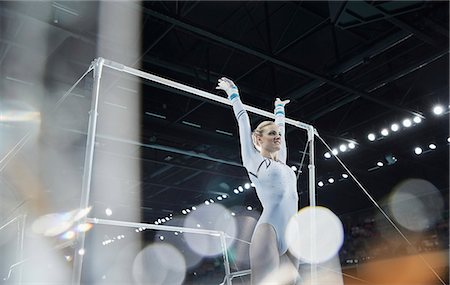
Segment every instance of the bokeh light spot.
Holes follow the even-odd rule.
[[[148,246],[138,253],[133,263],[133,278],[137,284],[147,284],[160,285],[171,284],[175,285],[182,284],[184,280],[186,271],[186,265],[185,260],[181,253],[174,247],[168,244],[153,244]]]
[[[337,216],[330,210],[324,207],[319,206],[317,207],[306,207],[299,211],[295,216],[291,218],[286,230],[286,237],[290,252],[299,259],[309,263],[320,263],[328,260],[337,254],[343,243],[344,236],[343,225]]]
[[[422,179],[407,179],[394,187],[393,192],[389,200],[389,208],[394,218],[399,224],[408,229],[414,231],[423,231],[429,228],[435,224],[441,216],[444,206],[444,202],[441,194],[437,188],[431,183]]]

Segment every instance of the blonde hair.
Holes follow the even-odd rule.
[[[257,127],[253,130],[252,135],[252,140],[255,147],[258,151],[261,151],[261,148],[259,144],[258,143],[257,138],[258,136],[262,136],[264,131],[264,128],[270,125],[275,125],[275,122],[273,121],[262,121],[264,122],[259,123]]]

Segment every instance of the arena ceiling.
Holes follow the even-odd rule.
[[[226,75],[237,83],[244,103],[268,111],[272,111],[275,98],[291,99],[287,109],[287,117],[313,125],[324,140],[334,149],[353,141],[355,149],[340,151],[338,156],[381,205],[397,184],[410,177],[430,180],[447,198],[449,173],[449,11],[449,1],[191,1],[105,2],[101,5],[113,5],[140,12],[140,30],[132,31],[140,40],[140,51],[137,57],[127,57],[128,42],[116,42],[116,37],[99,34],[99,1],[0,2],[1,29],[0,40],[0,56],[2,88],[6,89],[8,84],[27,84],[27,74],[23,68],[33,69],[33,62],[40,61],[45,67],[43,78],[49,92],[43,97],[54,105],[87,69],[93,59],[104,55],[98,53],[100,40],[107,41],[112,60],[206,91],[223,96],[214,89],[218,78]],[[137,80],[140,85],[140,128],[140,139],[131,143],[118,132],[99,132],[96,142],[97,155],[138,159],[142,167],[139,181],[96,171],[96,175],[104,175],[123,185],[124,208],[128,195],[141,194],[142,221],[153,222],[170,214],[175,215],[211,199],[228,207],[251,206],[256,210],[262,210],[253,191],[247,188],[235,195],[234,190],[248,182],[247,174],[240,164],[237,125],[230,107],[144,80]],[[323,181],[325,186],[317,187],[317,203],[341,214],[372,208],[373,204],[354,181],[341,177],[345,171],[334,158],[326,159],[323,154],[329,150],[316,138],[316,182]],[[300,207],[308,205],[308,170],[309,154],[305,154],[306,132],[289,126],[287,130],[288,164],[302,170],[299,176]],[[90,98],[85,98],[75,107],[66,107],[65,128],[80,136],[70,148],[80,151],[71,161],[81,180],[87,129],[76,129],[82,124],[86,125]],[[124,87],[131,78],[125,77],[111,83],[106,88],[122,90],[111,98],[106,91],[101,94],[99,120],[102,108],[116,107],[117,117],[127,111],[125,99],[137,93]],[[34,45],[35,30],[39,27],[47,28],[46,47]],[[56,126],[51,114],[42,129],[48,138]],[[407,128],[402,126],[402,120],[418,117],[422,121]],[[438,103],[444,107],[443,115],[435,116],[431,110]],[[394,132],[389,129],[394,122],[400,124],[400,131]],[[132,143],[134,149],[121,152],[122,146]],[[93,82],[88,80],[81,87],[89,91]],[[369,141],[367,136],[371,131],[377,135],[374,142]],[[264,118],[251,114],[253,125]],[[413,153],[416,146],[424,148],[421,156]],[[387,137],[379,133],[384,127],[390,131]],[[91,203],[108,204],[94,199]],[[437,149],[428,149],[432,142]]]

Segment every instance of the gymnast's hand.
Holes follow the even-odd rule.
[[[238,89],[236,85],[235,85],[233,81],[225,77],[221,77],[223,78],[218,79],[218,85],[216,88],[216,89],[223,90],[227,93],[228,96],[230,96],[234,93],[237,93],[238,95]]]
[[[275,108],[280,105],[282,106],[280,107],[285,107],[285,105],[286,105],[291,101],[288,99],[282,101],[280,98],[276,98],[275,103],[274,101]]]

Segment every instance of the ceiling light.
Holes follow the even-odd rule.
[[[420,155],[422,152],[422,148],[418,147],[417,146],[414,150],[414,151],[416,155]]]
[[[244,186],[245,189],[249,189],[250,187],[250,183],[245,183]]]
[[[250,187],[255,187],[255,184],[253,183],[249,184],[252,186]]]
[[[433,113],[436,115],[442,115],[444,111],[444,109],[441,105],[437,105],[433,107]]]
[[[210,203],[214,203],[214,200],[213,199],[209,199],[209,200]]]
[[[80,255],[84,255],[85,254],[85,250],[86,249],[83,248],[79,249],[78,254]]]
[[[217,199],[217,200],[221,201],[223,199],[222,196],[218,196]]]
[[[291,168],[294,172],[297,171],[297,167],[294,165],[292,166],[291,167]]]
[[[339,147],[339,149],[341,152],[345,152],[347,150],[347,146],[345,144],[341,144]]]
[[[348,145],[349,149],[354,149],[356,146],[354,142],[350,142]]]
[[[319,180],[318,185],[320,187],[324,186],[324,184],[321,180],[320,182]]]
[[[375,134],[371,133],[367,135],[369,136],[368,137],[369,141],[375,141],[376,137]]]
[[[334,179],[333,178],[329,178],[328,181],[330,183],[334,183]]]
[[[238,188],[239,192],[243,192],[243,190],[244,190],[242,186],[239,186]]]
[[[247,210],[251,211],[253,208],[251,206],[247,206]]]
[[[348,179],[348,174],[344,173],[343,172],[342,177],[346,179],[347,177]]]
[[[239,191],[238,189],[234,189],[233,191],[236,195],[237,193],[238,195]]]
[[[415,116],[413,119],[414,122],[418,124],[421,123],[422,119],[418,116]]]
[[[209,205],[211,203],[208,201],[203,202],[206,204],[204,205]]]
[[[380,135],[387,136],[389,135],[389,133],[388,129],[384,128],[385,129],[382,129],[380,133],[382,134]]]
[[[181,214],[185,214],[186,216],[187,212],[184,208],[181,212],[183,213]],[[205,203],[206,203],[206,202],[205,201]]]
[[[379,161],[377,162],[377,166],[382,167],[384,165],[383,162]]]
[[[450,144],[450,137],[448,137],[447,139],[447,143],[448,141]]]
[[[325,158],[327,159],[331,158],[331,154],[328,152],[327,151],[324,155]]]
[[[160,236],[159,238],[161,241],[164,240],[164,236]]]
[[[429,148],[433,150],[436,149],[436,145],[432,143],[430,145],[429,143]]]
[[[394,132],[397,132],[399,129],[399,125],[397,123],[393,123],[391,126],[391,130]]]
[[[186,212],[190,213],[190,209],[186,209]]]
[[[413,124],[412,123],[410,119],[405,119],[405,121],[404,119],[402,123],[403,125],[403,126],[408,128],[409,127]]]
[[[333,155],[338,155],[339,152],[338,151],[335,147],[332,151]]]
[[[194,210],[198,209],[194,206],[192,206],[192,210],[196,211]]]
[[[225,194],[222,194],[222,198],[225,199],[229,196]]]
[[[106,208],[108,209],[105,209],[105,212],[107,216],[111,216],[112,214],[112,210],[110,208]]]

